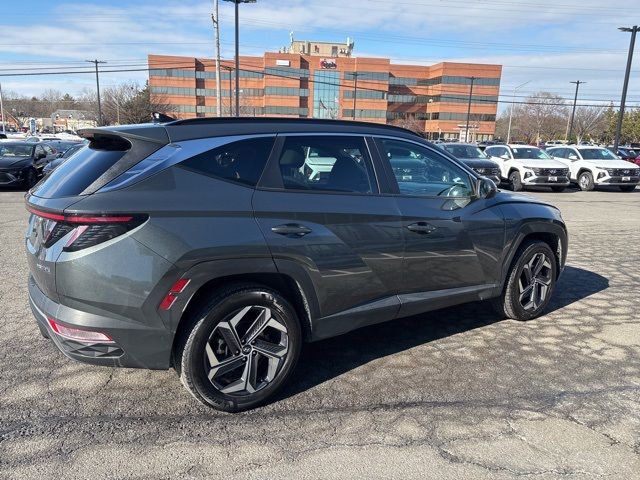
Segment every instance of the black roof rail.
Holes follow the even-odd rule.
[[[413,131],[399,126],[370,122],[346,120],[306,118],[272,117],[200,117],[173,121],[162,124],[166,126],[193,125],[209,125],[239,123],[251,123],[264,124],[283,123],[298,124],[303,123],[333,125],[356,126],[371,128],[389,129],[411,134],[423,138],[417,133]]]

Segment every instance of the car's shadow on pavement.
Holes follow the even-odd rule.
[[[494,311],[488,302],[475,302],[380,324],[350,332],[341,336],[305,345],[295,372],[287,385],[273,401],[278,401],[305,391],[373,360],[395,354],[429,342],[486,326],[503,320]],[[579,268],[567,266],[558,283],[556,291],[544,314],[549,314],[605,289],[610,285],[608,279],[596,273]]]

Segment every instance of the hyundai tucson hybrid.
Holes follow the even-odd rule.
[[[304,342],[321,340],[365,326],[471,301],[491,300],[502,317],[526,320],[538,317],[548,304],[567,253],[567,231],[558,209],[539,200],[496,190],[495,184],[414,133],[395,127],[355,122],[291,119],[214,119],[200,118],[155,124],[87,129],[80,133],[90,142],[26,194],[26,206],[31,214],[25,241],[30,271],[28,283],[30,305],[42,333],[70,358],[97,365],[157,369],[175,368],[186,388],[202,403],[221,410],[238,411],[254,407],[272,397],[292,373]],[[316,176],[306,165],[310,151],[333,164],[328,172]],[[399,172],[393,165],[410,165],[411,173]]]

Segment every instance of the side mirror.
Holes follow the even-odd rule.
[[[504,154],[500,156],[501,159],[506,160],[510,160],[510,158],[508,154]]]
[[[489,199],[495,196],[498,190],[496,184],[490,179],[486,177],[481,177],[477,179],[476,187],[477,197],[481,199]]]

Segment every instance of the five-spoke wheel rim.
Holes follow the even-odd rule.
[[[534,311],[540,308],[548,297],[552,282],[552,278],[553,272],[551,260],[543,252],[538,252],[533,255],[524,265],[518,281],[519,291],[519,302],[523,309],[527,311]]]
[[[289,346],[289,339],[286,326],[271,309],[261,306],[248,306],[234,312],[216,325],[205,346],[205,371],[211,384],[222,393],[232,395],[249,395],[264,388],[275,379],[285,360]]]

